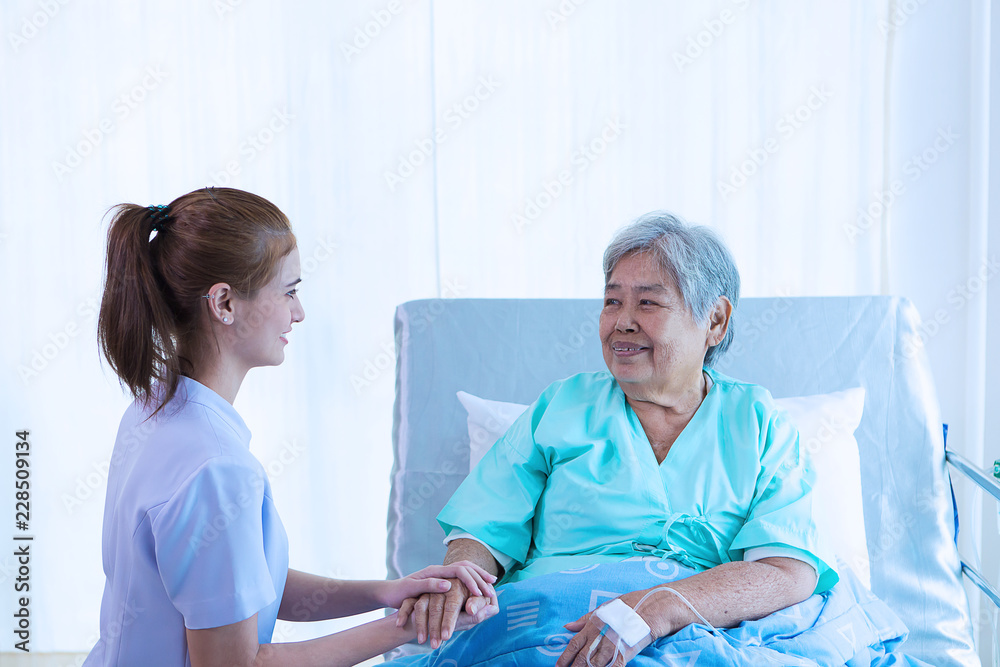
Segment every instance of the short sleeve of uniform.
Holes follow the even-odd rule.
[[[535,443],[533,433],[538,420],[544,412],[551,390],[546,390],[539,399],[524,412],[486,454],[459,487],[437,518],[446,535],[454,529],[459,529],[476,537],[490,547],[522,564],[526,562],[532,539],[532,522],[537,504],[545,488],[549,471],[548,461]]]
[[[753,500],[745,522],[730,546],[730,556],[740,561],[739,552],[760,547],[783,547],[793,549],[801,559],[814,566],[818,575],[815,593],[821,593],[829,589],[840,579],[829,563],[833,562],[813,520],[813,487],[815,483],[815,472],[806,451],[800,444],[798,431],[785,414],[772,405],[764,409],[760,437],[760,467]]]
[[[273,602],[277,596],[265,557],[262,516],[265,481],[263,470],[227,455],[209,460],[194,473],[165,504],[152,521],[157,565],[167,594],[184,619],[185,626],[190,629],[213,628],[245,620]]]

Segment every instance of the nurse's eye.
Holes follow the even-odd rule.
[[[296,296],[297,292],[297,288],[294,288],[285,294],[293,299]]]

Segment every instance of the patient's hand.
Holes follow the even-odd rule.
[[[589,665],[613,667],[624,667],[647,646],[651,643],[653,638],[649,636],[634,647],[618,642],[618,636],[609,628],[602,633],[605,624],[592,612],[564,626],[568,631],[577,633],[568,643],[566,648],[556,663],[556,667],[576,667]]]
[[[463,609],[458,615],[455,625],[454,632],[464,631],[490,618],[498,613],[499,609],[498,605],[487,598],[477,596],[469,598],[466,606],[477,611],[471,614]],[[418,629],[416,622],[419,615],[413,612],[418,601],[412,598],[404,601],[397,615],[397,626],[404,627],[408,630],[416,632],[419,640],[422,644],[427,638],[427,631]],[[447,637],[442,637],[438,646],[451,635]],[[433,638],[430,644],[435,645]]]
[[[411,615],[417,634],[418,643],[423,643],[429,639],[432,648],[437,649],[443,641],[447,641],[455,631],[461,631],[495,615],[499,610],[495,593],[490,597],[469,594],[469,590],[460,579],[450,579],[451,587],[446,593],[429,593],[422,595],[417,599],[407,599],[400,608],[397,625],[404,624]]]

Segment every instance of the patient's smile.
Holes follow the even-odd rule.
[[[648,350],[650,348],[632,343],[618,342],[612,343],[612,348],[617,356],[632,356]]]

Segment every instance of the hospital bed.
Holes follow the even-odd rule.
[[[939,667],[980,665],[974,645],[969,602],[961,579],[969,575],[1000,606],[996,592],[961,560],[956,545],[957,524],[948,461],[1000,500],[997,484],[967,461],[945,451],[945,438],[927,360],[920,343],[918,313],[906,299],[887,297],[781,298],[742,299],[735,316],[736,336],[731,350],[715,367],[726,375],[766,386],[776,398],[826,394],[855,387],[864,388],[863,413],[856,432],[867,564],[870,587],[906,624],[910,635],[896,650]],[[434,518],[469,471],[470,437],[467,412],[455,394],[460,391],[498,401],[530,404],[550,382],[583,371],[606,370],[597,331],[600,300],[505,300],[451,299],[410,301],[398,307],[395,320],[397,368],[393,434],[394,457],[388,523],[387,564],[390,579],[442,561],[444,534]],[[391,658],[427,649],[410,644],[387,655]]]

